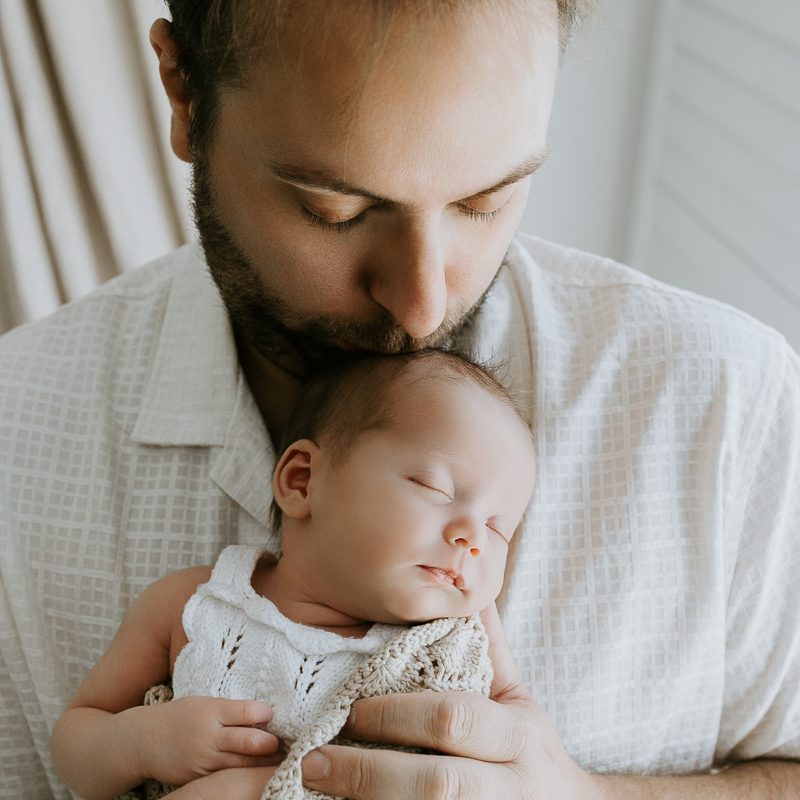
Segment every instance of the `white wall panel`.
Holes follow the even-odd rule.
[[[737,21],[752,32],[758,32],[790,47],[795,47],[797,43],[796,31],[800,28],[800,4],[795,0],[781,0],[766,2],[753,2],[753,0],[695,0],[696,4],[709,9],[720,18],[729,18]]]
[[[551,156],[534,178],[529,204],[521,226],[523,230],[566,244],[619,259],[623,258],[627,238],[631,199],[642,117],[641,108],[648,67],[654,14],[660,0],[600,0],[597,13],[568,49],[558,83],[550,130]]]
[[[776,287],[763,280],[762,276],[723,243],[715,233],[707,229],[692,209],[687,209],[679,199],[673,197],[667,192],[661,192],[654,209],[663,223],[662,230],[681,230],[681,237],[656,234],[651,241],[651,248],[647,255],[651,273],[657,276],[668,276],[671,284],[687,288],[702,295],[715,298],[738,308],[782,331],[794,330],[797,320],[797,304]]]
[[[630,260],[658,278],[736,305],[782,332],[800,350],[800,4],[795,0],[765,0],[757,4],[738,0],[669,0],[660,14],[634,208],[627,255]]]

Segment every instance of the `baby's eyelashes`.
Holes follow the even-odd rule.
[[[510,543],[510,536],[503,532],[499,527],[495,525],[490,523],[486,523],[486,526],[489,531],[497,535],[507,543]]]
[[[432,479],[428,478],[422,478],[409,475],[408,480],[417,485],[425,489],[440,495],[450,501],[454,500],[451,492],[443,488]]]

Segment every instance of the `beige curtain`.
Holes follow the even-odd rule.
[[[188,170],[169,150],[167,102],[159,83],[156,60],[148,41],[148,26],[166,11],[161,0],[0,0],[0,331],[47,314],[62,303],[81,296],[109,278],[160,255],[191,237],[187,194]]]

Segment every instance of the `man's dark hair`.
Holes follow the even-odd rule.
[[[479,364],[459,352],[428,349],[415,352],[391,355],[365,353],[350,357],[331,369],[317,374],[303,385],[297,402],[287,422],[277,449],[279,459],[288,446],[302,438],[324,444],[333,463],[347,456],[348,449],[367,431],[379,430],[391,424],[398,401],[396,391],[400,379],[413,369],[415,382],[433,379],[471,382],[503,402],[517,414],[522,426],[529,429],[514,398],[498,380],[488,366]],[[271,522],[275,531],[280,528],[281,510],[273,500],[271,511]]]
[[[194,154],[204,153],[213,133],[220,89],[243,86],[248,74],[248,68],[262,58],[270,43],[277,44],[282,20],[295,0],[166,0],[172,20],[172,33],[180,49],[178,67],[192,96],[192,111],[189,134],[189,144]],[[370,10],[384,23],[380,29],[388,31],[387,21],[404,5],[424,10],[451,9],[493,0],[373,0],[365,0],[365,11]],[[597,0],[557,0],[560,45],[562,54],[569,40],[592,9]],[[380,42],[376,42],[376,50],[380,50]]]

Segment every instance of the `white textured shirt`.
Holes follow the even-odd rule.
[[[668,287],[607,260],[522,237],[512,245],[507,264],[470,334],[480,355],[505,363],[502,375],[529,414],[537,440],[539,476],[529,512],[511,547],[501,612],[525,682],[545,707],[575,759],[588,770],[683,773],[765,754],[800,758],[800,363],[779,334],[729,307]],[[0,340],[0,797],[18,800],[70,797],[53,775],[47,740],[56,718],[111,638],[127,606],[146,585],[169,570],[213,561],[225,545],[238,542],[279,546],[268,528],[273,447],[239,366],[227,316],[198,250],[187,246]]]
[[[209,580],[198,587],[183,609],[182,622],[188,641],[177,656],[172,673],[172,687],[175,698],[198,695],[234,699],[254,699],[271,704],[274,713],[266,729],[289,745],[319,719],[327,703],[337,692],[348,676],[405,630],[406,626],[374,624],[362,638],[347,637],[290,620],[268,599],[258,594],[252,586],[252,574],[263,549],[257,545],[231,545],[224,549],[217,561]]]

